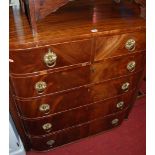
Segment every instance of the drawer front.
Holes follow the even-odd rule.
[[[115,96],[120,95],[126,92],[121,89],[123,84],[127,82],[130,84],[129,87],[129,91],[135,88],[141,76],[142,72],[137,72],[139,73],[132,74],[131,76],[127,76],[120,78],[119,78],[112,80],[105,81],[101,83],[84,87],[79,88],[77,89],[71,90],[64,92],[46,96],[39,97],[32,99],[27,99],[23,100],[17,99],[16,100],[17,105],[22,116],[29,118],[33,118],[40,117],[59,112],[74,108],[91,103]],[[42,109],[45,107],[45,109],[46,110],[40,110],[40,108],[43,104],[47,104]]]
[[[92,41],[90,40],[81,40],[83,41],[72,42],[68,42],[66,43],[53,45],[31,49],[24,50],[18,51],[10,51],[10,73],[19,74],[23,74],[41,71],[43,70],[52,69],[68,66],[81,63],[88,62],[90,61],[91,52],[92,48],[91,49]]]
[[[36,98],[37,99],[24,100],[16,99],[16,102],[20,113],[23,117],[32,118],[47,116],[47,115],[56,113],[70,109],[80,106],[85,105],[90,103],[89,98],[90,91],[89,93],[88,88],[83,87],[74,90],[70,90],[62,93],[57,93],[59,94],[45,96]]]
[[[97,84],[93,85],[90,89],[91,97],[91,101],[94,102],[102,100],[106,98],[108,98],[122,94],[127,92],[135,88],[136,86],[137,88],[137,85],[141,77],[143,72],[141,71],[139,72],[138,72],[129,76],[126,76],[112,80],[110,80]]]
[[[97,75],[99,76],[97,76],[91,71],[90,66],[83,66],[85,67],[80,67],[60,72],[54,72],[47,74],[37,76],[23,77],[17,77],[11,76],[12,86],[13,84],[15,94],[16,96],[21,98],[34,97],[41,96],[47,94],[48,94],[73,88],[92,83],[103,81],[104,77],[103,73],[102,72]],[[94,74],[94,76],[92,75],[93,74]]]
[[[75,125],[84,123],[95,119],[100,118],[105,116],[119,111],[125,108],[129,105],[132,98],[132,96],[133,92],[130,92],[130,93],[111,99],[106,100],[101,102],[93,103],[86,106],[81,107],[71,110],[53,115],[54,116],[49,116],[45,118],[37,119],[27,119],[23,121],[27,130],[28,133],[32,135],[43,135],[52,132],[65,129]],[[45,130],[44,126],[48,126]],[[35,125],[35,129],[34,127]]]
[[[33,149],[41,151],[42,150],[46,150],[50,149],[72,142],[76,140],[90,136],[112,128],[116,127],[121,124],[124,118],[126,111],[124,111],[117,114],[114,114],[110,116],[100,119],[85,123],[86,124],[81,124],[69,129],[65,130],[63,130],[54,134],[52,134],[42,137],[32,137],[30,138],[32,146]]]
[[[34,99],[26,99],[24,100],[16,99],[16,101],[19,111],[23,117],[31,118],[42,117],[47,115],[56,113],[81,106],[86,105],[86,104],[95,102],[109,98],[126,93],[126,90],[122,90],[122,85],[127,82],[129,83],[129,87],[128,91],[129,91],[135,88],[142,74],[142,72],[138,72],[138,73],[133,74],[130,76],[126,76],[124,77],[106,81],[101,83],[79,88],[74,90],[70,90],[65,92],[60,93],[46,96],[38,97]],[[40,110],[40,107],[44,104],[49,107],[44,107],[45,110]]]
[[[108,79],[117,77],[122,76],[136,72],[144,68],[145,62],[145,52],[139,52],[127,56],[123,56],[107,59],[99,63],[96,63],[92,65],[91,71],[91,81],[94,82],[100,82]]]
[[[136,33],[131,33],[119,35],[110,36],[106,37],[97,37],[96,42],[95,52],[95,56],[94,61],[97,61],[102,60],[106,58],[116,56],[130,53],[146,49],[146,36],[145,32],[134,32]],[[133,40],[130,40],[131,39]],[[136,42],[133,42],[134,41]]]
[[[54,72],[47,74],[37,76],[27,77],[22,77],[22,78],[11,76],[12,83],[15,91],[15,95],[22,98],[33,97],[35,97],[60,91],[83,85],[88,84],[89,80],[90,71],[90,67],[89,66],[85,66],[83,67],[74,68],[58,72]]]

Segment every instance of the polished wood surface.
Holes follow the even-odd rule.
[[[61,43],[51,45],[43,47],[29,49],[25,50],[15,51],[10,52],[10,59],[14,61],[10,63],[10,73],[14,74],[14,75],[18,74],[22,75],[21,74],[31,73],[41,71],[48,69],[53,69],[61,67],[70,66],[76,64],[90,62],[91,58],[91,53],[92,49],[91,45],[92,43],[91,39],[87,40],[80,40],[75,42],[71,42]],[[46,53],[47,54],[49,49],[57,55],[56,65],[53,67],[48,67],[44,61],[44,57]],[[82,48],[82,53],[81,51]]]
[[[137,32],[129,33],[118,35],[109,36],[105,37],[104,36],[100,36],[96,38],[95,47],[95,61],[103,60],[104,59],[109,57],[123,55],[130,54],[135,52],[144,50],[146,49],[146,45],[145,41],[146,37],[145,32],[141,31],[143,32]],[[130,39],[134,39],[136,41],[135,50],[133,51],[128,51],[125,47],[125,43]]]
[[[145,51],[143,52],[139,52],[137,53],[124,56],[120,56],[108,59],[104,59],[104,60],[97,63],[92,64],[91,69],[92,71],[90,77],[90,81],[93,83],[98,82],[112,78],[122,76],[133,73],[140,70],[144,67],[145,63]],[[135,68],[133,71],[128,70],[127,67],[128,63],[132,62],[133,60],[136,63]]]
[[[37,150],[46,150],[51,149],[57,146],[58,146],[83,138],[99,133],[109,129],[111,129],[118,126],[122,123],[125,113],[125,111],[121,112],[117,114],[114,114],[110,116],[107,116],[107,117],[95,120],[82,124],[76,126],[63,131],[63,130],[59,132],[52,134],[46,135],[48,136],[36,137],[31,137],[30,140],[31,138],[32,147]],[[119,120],[118,124],[114,125],[111,124],[112,120],[118,118],[116,119],[120,119]],[[50,140],[54,140],[56,142],[51,146],[50,146],[46,143]]]
[[[126,93],[127,91],[122,90],[122,85],[127,82],[129,83],[129,87],[128,91],[134,89],[138,81],[139,81],[143,71],[141,71],[136,74],[134,74],[130,76],[125,76],[120,78],[116,78],[112,80],[104,81],[106,82],[96,84],[92,86],[91,91],[91,98],[92,96],[91,100],[94,102],[105,99],[106,98],[108,98],[114,96],[119,95],[123,93]]]
[[[105,60],[104,62],[98,63],[93,64],[95,65],[89,66],[81,67],[74,69],[70,69],[65,71],[59,72],[52,72],[50,73],[46,72],[42,72],[40,76],[17,77],[11,76],[12,83],[15,88],[15,94],[16,96],[21,98],[32,97],[53,93],[58,91],[62,91],[73,87],[77,87],[83,85],[88,85],[86,84],[101,82],[105,80],[119,76],[123,76],[127,74],[131,73],[127,68],[127,64],[132,61],[136,61],[136,66],[134,71],[138,71],[142,69],[144,67],[145,57],[145,52],[143,52],[139,53],[133,54],[127,57],[118,57],[111,59]],[[47,87],[42,93],[38,93],[35,89],[35,84],[40,81],[42,81],[46,82],[47,86]],[[30,85],[28,93],[24,88],[23,90],[23,86],[25,89],[27,85]],[[119,67],[119,72],[118,70]]]
[[[29,22],[25,14],[25,10],[21,11],[20,7],[15,7],[10,8],[10,55],[9,59],[10,65],[10,85],[11,91],[10,110],[25,146],[26,149],[47,150],[73,141],[82,138],[113,128],[121,124],[124,118],[127,118],[135,101],[140,82],[144,73],[146,49],[145,37],[145,19],[141,17],[141,12],[137,4],[126,1],[117,4],[112,0],[105,1],[97,0],[93,1],[89,0],[79,0],[68,3],[46,17],[46,13],[50,7],[46,9],[46,1],[42,1],[42,7],[40,1],[36,3],[38,6],[38,10],[41,6],[39,19],[36,23],[36,15],[31,11],[35,11],[34,5],[30,5]],[[56,62],[53,67],[49,66],[45,63],[45,56],[50,50],[56,54]],[[125,45],[131,38],[134,43],[133,50],[130,51]],[[51,122],[45,128],[51,125],[51,129],[44,131],[42,126]],[[125,103],[123,107],[120,106],[121,102]],[[29,0],[30,4],[36,1]],[[31,21],[35,23],[30,25]]]
[[[23,121],[28,134],[33,135],[42,135],[50,133],[55,131],[62,130],[66,128],[70,127],[87,122],[92,120],[97,119],[102,117],[116,112],[125,108],[126,108],[126,106],[130,104],[130,100],[131,100],[130,96],[131,96],[133,92],[128,93],[130,94],[124,94],[124,96],[120,96],[120,97],[112,99],[109,99],[105,101],[98,102],[81,107],[76,108],[65,112],[61,112],[53,115],[52,116],[48,116],[44,118],[34,119],[28,119],[24,118],[24,121]],[[49,130],[45,130],[43,129],[43,125],[47,123],[51,123],[53,125],[52,126]],[[121,102],[122,100],[125,104],[123,108],[118,110],[117,105],[120,101]],[[35,129],[34,127],[35,125]]]
[[[53,93],[59,91],[61,91],[75,87],[88,84],[89,80],[89,76],[90,72],[89,66],[82,66],[84,67],[72,68],[68,69],[61,72],[50,72],[52,73],[43,72],[42,75],[36,76],[21,77],[17,77],[11,76],[11,79],[14,87],[15,93],[16,96],[22,98],[31,97],[35,97],[47,94]],[[42,93],[38,93],[35,89],[35,84],[40,81],[46,82],[47,86],[45,90]],[[25,88],[28,86],[29,86],[28,92],[27,89],[22,89]]]
[[[37,35],[38,31],[37,24],[36,25],[37,20],[43,19],[44,18],[52,12],[55,12],[61,7],[69,2],[69,0],[35,0],[20,0],[22,8],[23,8],[23,12],[25,12],[28,16],[29,20],[31,24],[32,30],[34,35]],[[116,7],[117,5],[113,2],[116,2],[120,5],[125,4],[127,3],[128,5],[133,3],[133,1],[125,2],[127,1],[121,1],[118,3],[118,1],[110,0],[103,1],[97,0],[94,1],[88,0],[87,1],[85,0],[87,5],[90,7],[91,5],[95,6],[93,5],[112,5],[114,3]],[[144,6],[144,4],[147,5],[144,2],[144,0],[135,0],[136,3],[140,5],[140,8],[146,8]],[[78,5],[78,3],[75,3],[77,2],[73,0],[72,3],[70,2],[71,5]],[[143,9],[141,9],[141,13],[140,11],[142,17],[146,17],[143,15],[144,13]],[[85,3],[82,4],[85,5]],[[81,2],[83,2],[82,0]]]
[[[69,91],[63,91],[65,92],[50,95],[42,96],[44,97],[39,97],[32,99],[27,98],[29,99],[22,100],[14,97],[14,98],[16,101],[17,106],[19,109],[20,115],[22,115],[24,117],[31,118],[38,117],[42,117],[47,115],[56,113],[64,111],[75,108],[81,106],[86,105],[90,103],[90,98],[88,97],[90,93],[89,92],[87,87],[80,87],[80,88],[68,90]],[[43,104],[48,104],[50,107],[50,109],[46,115],[46,113],[39,110],[39,107]]]
[[[135,89],[135,85],[141,75],[140,71],[135,77],[134,73],[132,77],[125,76],[125,77],[112,80],[109,80],[98,84],[92,85],[88,85],[84,87],[66,91],[61,93],[57,93],[52,95],[45,96],[32,99],[27,99],[23,100],[16,98],[17,107],[18,107],[21,114],[25,117],[39,117],[44,116],[44,112],[39,112],[39,108],[41,104],[45,103],[50,105],[50,109],[49,113],[51,114],[63,111],[85,105],[102,100],[113,97],[114,96],[120,95],[124,93],[121,89],[122,84],[126,82],[130,82],[130,86],[129,90]]]
[[[34,1],[33,5],[34,5],[35,10],[35,14],[36,18],[34,19],[38,20],[43,18],[52,12],[54,12],[61,7],[69,2],[69,0],[51,0],[53,1],[49,0],[23,0],[26,1]]]
[[[92,1],[86,1],[80,0],[73,3],[73,5],[69,4],[64,7],[59,9],[57,13],[51,14],[42,20],[37,23],[38,31],[38,35],[34,37],[25,14],[21,12],[19,8],[10,8],[10,50],[30,48],[35,47],[47,45],[60,42],[65,42],[78,39],[89,38],[93,36],[102,35],[111,35],[115,34],[126,33],[136,31],[145,30],[145,20],[139,17],[139,10],[138,6],[130,4],[126,4],[116,5],[115,3],[104,5],[100,5],[105,1],[99,1],[99,4],[93,4]],[[96,29],[99,31],[95,33],[91,32],[92,29]]]

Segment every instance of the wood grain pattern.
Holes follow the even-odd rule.
[[[124,118],[125,112],[124,110],[123,112],[117,113],[119,114],[114,114],[110,116],[106,117],[102,119],[95,120],[87,123],[78,125],[73,128],[66,130],[64,130],[60,132],[54,134],[46,135],[48,136],[36,137],[31,137],[30,139],[32,144],[32,148],[36,150],[46,150],[54,148],[61,145],[69,143],[76,140],[90,136],[104,131],[116,127],[121,124]],[[118,124],[116,126],[111,124],[111,121],[116,118],[120,119],[119,120]],[[55,140],[55,142],[52,146],[47,145],[47,141],[49,141],[50,140]]]
[[[37,35],[38,31],[36,24],[37,20],[43,19],[44,18],[48,15],[53,12],[55,12],[61,7],[68,3],[70,0],[37,0],[20,0],[22,5],[22,7],[24,11],[22,11],[27,13],[25,14],[27,14],[32,27],[32,30],[35,35]],[[87,3],[90,4],[90,3],[94,5],[99,5],[103,4],[105,5],[109,4],[112,5],[114,1],[110,0],[103,1],[102,3],[98,0],[93,1],[87,0]],[[140,1],[141,0],[135,0],[136,2],[136,3],[140,4],[140,8],[145,8],[144,5],[144,0]],[[118,6],[123,5],[127,3],[128,5],[133,3],[131,2],[125,1],[121,1]],[[143,17],[144,12],[145,11],[141,10],[141,16]],[[73,4],[75,3],[74,0],[71,4],[71,6],[73,2]],[[25,7],[23,7],[24,4]],[[78,4],[77,2],[76,4]],[[145,4],[146,6],[146,3]]]
[[[70,3],[73,2],[71,3],[75,3],[74,0],[52,0],[53,1],[49,0],[20,0],[24,3],[29,3],[29,5],[33,5],[34,9],[35,7],[34,13],[36,22],[38,22],[36,21],[44,18],[48,15],[53,12],[55,12],[61,7],[64,5],[65,5],[70,1]],[[102,4],[105,3],[103,4],[108,4],[110,3],[111,5],[112,1],[110,0],[106,1],[108,2],[101,2],[103,3],[100,2],[101,3]],[[25,9],[23,10],[27,9],[27,11],[32,11],[27,8],[28,6],[22,9]],[[96,0],[96,2],[94,2],[94,3],[100,3],[98,2],[100,1],[97,0]],[[92,4],[93,2],[92,2],[93,1],[88,1],[89,3],[91,2]],[[33,1],[33,3],[31,3],[29,2]],[[30,16],[29,18],[31,18]]]
[[[52,72],[47,74],[46,72],[41,75],[37,76],[23,77],[21,78],[12,76],[11,78],[14,88],[16,97],[17,96],[23,98],[31,97],[35,97],[47,94],[53,93],[59,91],[76,87],[83,85],[88,84],[89,80],[89,73],[90,71],[89,66],[82,66],[84,67],[73,68],[59,72]],[[40,81],[42,81],[46,82],[47,86],[45,90],[40,95],[35,89],[35,84]],[[30,86],[28,91],[25,89],[23,89],[28,87],[26,86]]]
[[[134,93],[133,92],[129,92],[131,93],[125,94],[117,98],[110,99],[103,101],[94,103],[84,106],[73,109],[68,111],[55,114],[51,116],[47,116],[43,118],[35,119],[30,119],[24,118],[23,122],[27,131],[27,133],[34,136],[35,135],[41,135],[48,134],[55,131],[62,130],[66,128],[74,126],[80,124],[96,119],[101,118],[105,116],[119,111],[120,109],[117,108],[117,104],[122,101],[125,103],[123,109],[127,107],[130,104],[131,100],[130,96]],[[42,127],[42,126],[47,123],[51,123],[52,124],[52,128],[49,130],[44,130]],[[35,125],[35,129],[34,127]]]
[[[91,39],[87,40],[81,40],[74,42],[69,42],[61,44],[55,44],[43,47],[35,48],[31,49],[14,51],[10,52],[10,56],[8,57],[14,62],[10,62],[10,73],[17,74],[23,74],[36,72],[49,69],[53,69],[71,65],[83,63],[90,62],[91,53],[92,51],[92,46],[91,48],[92,43]],[[53,67],[49,67],[45,64],[44,59],[44,55],[47,54],[49,49],[57,55],[56,65]]]
[[[124,1],[118,4],[111,0],[104,1],[98,0],[79,0],[71,2],[46,17],[46,12],[50,7],[46,10],[43,9],[54,1],[43,0],[41,5],[41,0],[30,0],[31,3],[37,1],[40,11],[37,16],[31,11],[35,11],[35,4],[31,5],[29,17],[33,20],[27,20],[24,11],[22,13],[19,7],[10,7],[10,81],[12,96],[11,94],[10,110],[22,139],[27,150],[32,148],[38,150],[47,150],[107,130],[120,125],[124,118],[127,118],[136,98],[136,93],[139,88],[139,84],[144,71],[145,61],[145,19],[141,17],[141,12],[138,5],[128,1]],[[54,68],[48,68],[43,62],[43,57],[49,47],[56,52],[58,56],[57,63]],[[136,49],[132,52],[128,52],[124,47],[126,41],[131,38],[136,40]],[[43,93],[38,94],[34,87],[37,81],[43,81],[47,83],[47,87]],[[46,115],[38,110],[41,104],[49,104],[51,109]],[[43,124],[50,122],[53,124],[51,132],[44,132],[41,127]],[[131,73],[127,70],[127,65],[131,61],[136,61],[136,69]],[[124,109],[117,109],[116,104],[121,100],[126,101]],[[129,83],[129,87],[128,91],[122,91],[122,85],[127,82]],[[116,126],[111,124],[111,120],[119,118],[119,121]],[[56,140],[51,148],[47,143],[50,140]],[[45,16],[45,18],[40,20],[36,23],[36,17],[39,19]],[[30,27],[29,21],[32,23]]]
[[[122,84],[126,82],[130,82],[130,86],[129,90],[136,88],[136,83],[139,79],[141,75],[141,72],[138,73],[131,76],[126,76],[124,77],[106,81],[98,84],[88,86],[73,90],[71,90],[53,95],[45,96],[34,99],[26,99],[24,100],[16,99],[16,102],[20,112],[21,112],[23,116],[28,117],[39,117],[44,115],[44,114],[38,111],[39,106],[44,103],[45,103],[49,104],[51,108],[50,113],[55,113],[63,111],[74,108],[91,103],[106,99],[106,98],[110,98],[114,96],[120,95],[124,93],[121,89]]]
[[[137,32],[129,33],[118,35],[109,36],[105,37],[101,36],[96,38],[95,47],[95,61],[103,60],[104,59],[109,57],[121,55],[125,55],[129,53],[132,53],[138,51],[144,50],[146,49],[146,45],[145,40],[146,40],[146,36],[144,31],[140,32]],[[129,51],[125,48],[125,43],[130,39],[134,39],[136,41],[136,45],[135,50],[131,52]]]
[[[17,98],[16,99],[16,103],[19,109],[21,115],[28,118],[42,117],[47,115],[56,113],[81,106],[84,105],[89,104],[90,102],[89,94],[90,94],[87,87],[80,87],[82,88],[75,89],[52,95],[47,95],[42,97],[38,97],[34,99],[29,99],[21,100]],[[50,106],[49,114],[45,114],[44,112],[40,112],[39,109],[39,107],[43,104],[49,104]]]
[[[70,3],[64,7],[58,10],[56,14],[51,14],[44,19],[38,22],[37,25],[38,31],[37,36],[34,37],[26,17],[23,13],[20,12],[20,8],[10,8],[10,50],[14,50],[30,48],[47,45],[55,43],[65,42],[73,40],[77,40],[89,38],[93,36],[105,35],[106,36],[131,32],[143,30],[141,31],[145,31],[145,20],[139,17],[139,7],[135,5],[131,4],[125,4],[117,5],[117,7],[115,3],[110,3],[106,5],[100,4],[107,1],[98,1],[95,5],[92,1],[84,0],[78,0],[71,4]],[[92,33],[91,30],[95,28],[99,31],[96,33]]]
[[[130,73],[127,69],[127,65],[129,62],[134,60],[136,63],[136,67],[135,71],[137,71],[143,68],[145,60],[145,54],[141,53],[135,54],[128,57],[120,57],[107,60],[102,63],[98,64],[94,64],[93,66],[87,66],[74,69],[72,69],[60,72],[48,73],[43,73],[44,75],[35,76],[29,77],[22,77],[22,78],[11,76],[11,79],[13,84],[15,88],[15,94],[16,96],[24,98],[29,97],[35,97],[44,94],[48,94],[53,93],[59,91],[61,91],[75,87],[88,84],[93,83],[101,82],[108,79],[126,75]],[[47,87],[43,93],[42,94],[38,94],[36,90],[34,89],[35,85],[38,81],[43,81],[47,83]],[[26,85],[30,85],[29,90],[29,92],[25,91]],[[119,67],[119,72],[118,70]]]
[[[145,51],[141,52],[138,52],[130,54],[131,55],[120,56],[108,59],[105,59],[97,63],[92,64],[91,67],[92,72],[91,73],[90,80],[92,83],[97,82],[98,82],[112,78],[118,77],[121,76],[128,75],[138,71],[144,68],[145,64]],[[134,61],[136,63],[135,68],[132,72],[127,69],[127,65],[132,61]]]
[[[116,78],[112,80],[108,80],[101,83],[95,84],[94,84],[90,90],[91,92],[91,101],[94,102],[102,100],[106,98],[109,98],[110,97],[119,95],[125,93],[122,89],[123,88],[121,88],[124,83],[128,82],[130,84],[129,87],[128,91],[129,91],[135,88],[142,75],[143,70],[135,74],[129,75],[131,76],[126,76],[118,78]]]

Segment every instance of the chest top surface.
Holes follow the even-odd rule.
[[[108,35],[133,31],[134,30],[140,30],[145,29],[145,20],[139,16],[140,12],[139,7],[128,2],[122,3],[117,4],[110,0],[106,2],[97,0],[95,1],[88,0],[84,1],[80,0],[69,3],[61,8],[55,12],[49,15],[45,18],[37,22],[38,31],[37,35],[34,36],[31,30],[31,28],[26,16],[25,15],[18,6],[10,8],[10,50],[17,50],[29,48],[33,48],[61,42],[67,42],[73,40],[77,40],[89,38],[96,35]],[[91,31],[95,29],[98,32],[94,33]]]

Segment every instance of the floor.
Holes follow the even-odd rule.
[[[145,137],[146,127],[146,106],[145,95],[142,93],[145,93],[145,80],[142,85],[141,90],[142,97],[139,97],[139,98],[135,104],[133,109],[129,116],[128,120],[125,120],[121,126],[113,130],[113,132],[109,132],[81,140],[77,142],[70,144],[64,146],[54,150],[44,153],[40,153],[33,151],[28,152],[27,155],[95,155],[126,155],[145,155],[146,153],[146,147],[145,145],[146,141]]]

